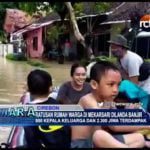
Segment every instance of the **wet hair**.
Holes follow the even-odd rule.
[[[27,82],[28,88],[30,93],[34,95],[45,95],[49,93],[49,89],[51,85],[52,87],[52,80],[51,76],[48,72],[41,70],[37,69],[32,71],[31,71],[28,76],[27,78]]]
[[[83,67],[86,71],[86,67],[83,65],[79,63],[74,63],[71,67],[70,76],[72,77],[75,72],[75,70],[79,67]]]
[[[98,82],[101,80],[102,76],[104,76],[106,72],[106,71],[110,70],[119,71],[120,72],[116,65],[113,64],[113,63],[106,61],[98,61],[96,64],[95,63],[91,69],[90,74],[90,80],[94,80]]]

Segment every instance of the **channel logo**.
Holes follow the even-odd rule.
[[[148,28],[150,28],[150,15],[145,15],[141,17],[140,22],[140,27],[142,28],[143,27],[147,29]]]

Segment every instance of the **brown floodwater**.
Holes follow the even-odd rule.
[[[32,70],[37,68],[39,69],[39,67],[35,67],[30,65],[25,62],[18,62],[5,59],[7,58],[0,57],[0,104],[11,104],[18,103],[21,96],[26,89],[26,80],[28,73]],[[58,62],[52,61],[48,61],[47,64],[48,64],[48,68],[40,68],[41,69],[48,71],[51,75],[53,79],[53,84],[54,86],[58,86],[62,83],[70,78],[70,68],[71,64],[67,63],[61,64],[56,63]]]
[[[38,69],[40,67],[34,67],[30,65],[25,62],[19,62],[7,60],[6,58],[0,57],[0,104],[14,104],[19,102],[21,95],[25,92],[26,88],[26,79],[29,72],[34,69]],[[48,71],[51,75],[53,79],[53,84],[54,86],[58,86],[62,83],[70,78],[70,68],[71,64],[66,63],[62,64],[59,64],[55,61],[49,61],[48,63],[47,61],[48,68],[44,68],[42,69]],[[0,144],[7,141],[11,128],[11,126],[0,126],[0,134],[1,132],[0,140]]]

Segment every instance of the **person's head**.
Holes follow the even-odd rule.
[[[76,84],[79,85],[83,85],[86,79],[86,67],[79,63],[75,63],[71,66],[70,75],[72,77],[72,81]]]
[[[110,62],[104,61],[100,61],[93,65],[92,69],[91,67],[90,78],[90,83],[94,93],[96,93],[96,96],[101,100],[108,100],[112,101],[117,96],[119,89],[119,85],[122,79],[121,76],[119,69],[113,64]]]
[[[139,74],[139,79],[137,80],[141,81],[144,81],[148,79],[150,75],[150,62],[144,62],[140,67],[139,72],[140,76]]]
[[[49,94],[50,90],[50,89],[52,86],[52,80],[51,75],[47,72],[43,70],[41,70],[37,69],[32,71],[28,74],[27,79],[27,83],[28,89],[31,94],[31,95],[38,96],[47,96]]]
[[[129,47],[127,45],[127,39],[123,36],[119,34],[115,36],[114,37],[111,41],[108,41],[109,44],[110,42],[110,44],[112,55],[118,58],[122,58],[126,52]]]

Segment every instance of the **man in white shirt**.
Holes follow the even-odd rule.
[[[113,55],[118,58],[118,64],[120,65],[121,73],[122,71],[122,76],[124,79],[128,79],[137,84],[138,84],[139,69],[141,65],[143,62],[143,61],[142,57],[135,53],[131,51],[129,51],[129,48],[127,44],[127,39],[123,36],[119,34],[117,35],[110,41],[108,41],[110,44],[112,55]]]

